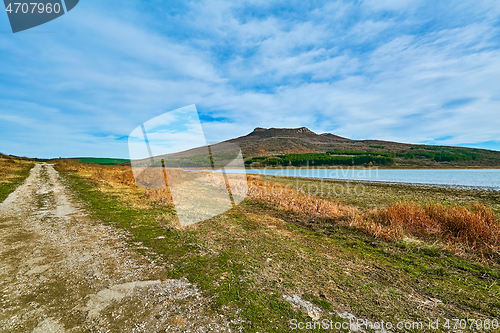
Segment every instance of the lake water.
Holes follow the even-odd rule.
[[[304,168],[302,169],[247,169],[246,174],[258,174],[278,176],[303,177],[330,179],[355,180],[388,182],[417,184],[435,185],[461,187],[468,187],[485,189],[500,190],[500,169],[425,169],[427,170],[375,169],[311,169]],[[241,173],[241,170],[225,170],[229,173]]]

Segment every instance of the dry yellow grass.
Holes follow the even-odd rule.
[[[0,184],[4,183],[8,183],[10,179],[18,177],[17,172],[24,169],[27,164],[31,164],[32,162],[24,160],[18,160],[11,158],[0,158]]]
[[[33,162],[26,159],[5,158],[5,156],[0,156],[0,182],[5,182],[7,179],[19,177],[16,173],[17,172],[27,168],[25,167],[34,166]]]
[[[364,223],[360,223],[365,230],[378,237],[389,239],[401,239],[408,236],[426,239],[431,238],[440,239],[452,249],[459,247],[474,251],[486,252],[499,254],[500,248],[500,224],[489,207],[478,203],[471,208],[457,206],[448,208],[438,204],[421,205],[411,202],[394,204],[385,209],[373,210],[363,215]]]
[[[301,191],[297,190],[292,187],[277,183],[265,182],[260,180],[256,177],[249,177],[248,196],[253,199],[261,200],[275,205],[287,211],[297,214],[312,216],[322,218],[345,218],[350,221],[361,212],[356,207],[339,204],[339,203],[311,196]]]
[[[405,237],[438,238],[454,248],[458,245],[473,251],[500,253],[500,224],[490,208],[482,204],[477,203],[471,208],[457,206],[449,208],[444,207],[440,204],[431,204],[423,206],[413,202],[401,203],[394,204],[385,209],[361,211],[359,208],[312,196],[296,189],[289,185],[262,181],[258,176],[248,176],[248,196],[253,199],[272,204],[291,213],[334,220],[352,227],[356,227],[377,237],[388,239],[401,239]],[[223,184],[215,183],[219,186],[224,186]]]

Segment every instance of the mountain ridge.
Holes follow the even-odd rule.
[[[388,141],[368,139],[366,140],[354,140],[329,133],[317,134],[306,127],[292,128],[266,128],[258,127],[248,134],[233,139],[222,141],[238,144],[245,155],[252,156],[264,156],[270,154],[296,153],[313,152],[323,152],[340,149],[345,150],[351,149],[356,150],[363,148],[369,148],[364,146],[372,144],[384,144],[389,145],[393,148],[399,148],[409,144]],[[254,147],[257,143],[259,148]]]
[[[368,152],[372,154],[379,153],[383,155],[391,154],[395,159],[395,164],[404,167],[434,167],[453,166],[478,167],[482,166],[489,167],[500,167],[500,152],[491,150],[462,147],[443,146],[403,143],[373,139],[354,140],[329,133],[317,134],[306,127],[290,128],[268,128],[256,127],[253,131],[243,136],[224,141],[220,144],[231,143],[239,146],[246,161],[255,157],[268,157],[291,154],[325,153],[334,151],[339,152]]]

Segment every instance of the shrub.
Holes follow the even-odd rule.
[[[489,251],[491,250],[496,251],[500,245],[500,225],[493,213],[491,209],[482,204],[477,203],[471,209],[457,206],[449,208],[444,207],[440,204],[431,204],[424,206],[414,203],[399,203],[391,206],[384,210],[380,210],[372,220],[376,223],[382,224],[385,229],[384,235],[389,235],[394,238],[400,238],[405,235],[419,236],[422,237],[433,236],[441,239],[447,242],[464,244],[463,245],[472,250]]]
[[[427,212],[431,218],[439,224],[441,229],[441,238],[449,240],[457,240],[473,249],[491,249],[500,245],[500,226],[491,209],[482,204],[477,203],[470,210],[465,207],[459,207],[445,208],[440,205],[431,205],[426,207]]]
[[[399,203],[391,206],[387,209],[386,214],[389,225],[404,232],[416,235],[420,235],[427,236],[439,232],[439,227],[431,219],[423,207],[415,203]]]

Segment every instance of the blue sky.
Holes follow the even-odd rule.
[[[34,157],[87,156],[128,157],[127,136],[140,124],[165,112],[196,103],[208,142],[218,141],[246,134],[256,127],[307,127],[316,132],[329,132],[354,139],[377,139],[445,145],[462,145],[500,150],[500,1],[398,1],[378,0],[345,2],[341,1],[175,1],[83,0],[71,12],[53,21],[25,32],[11,34],[6,13],[0,15],[0,152]]]

